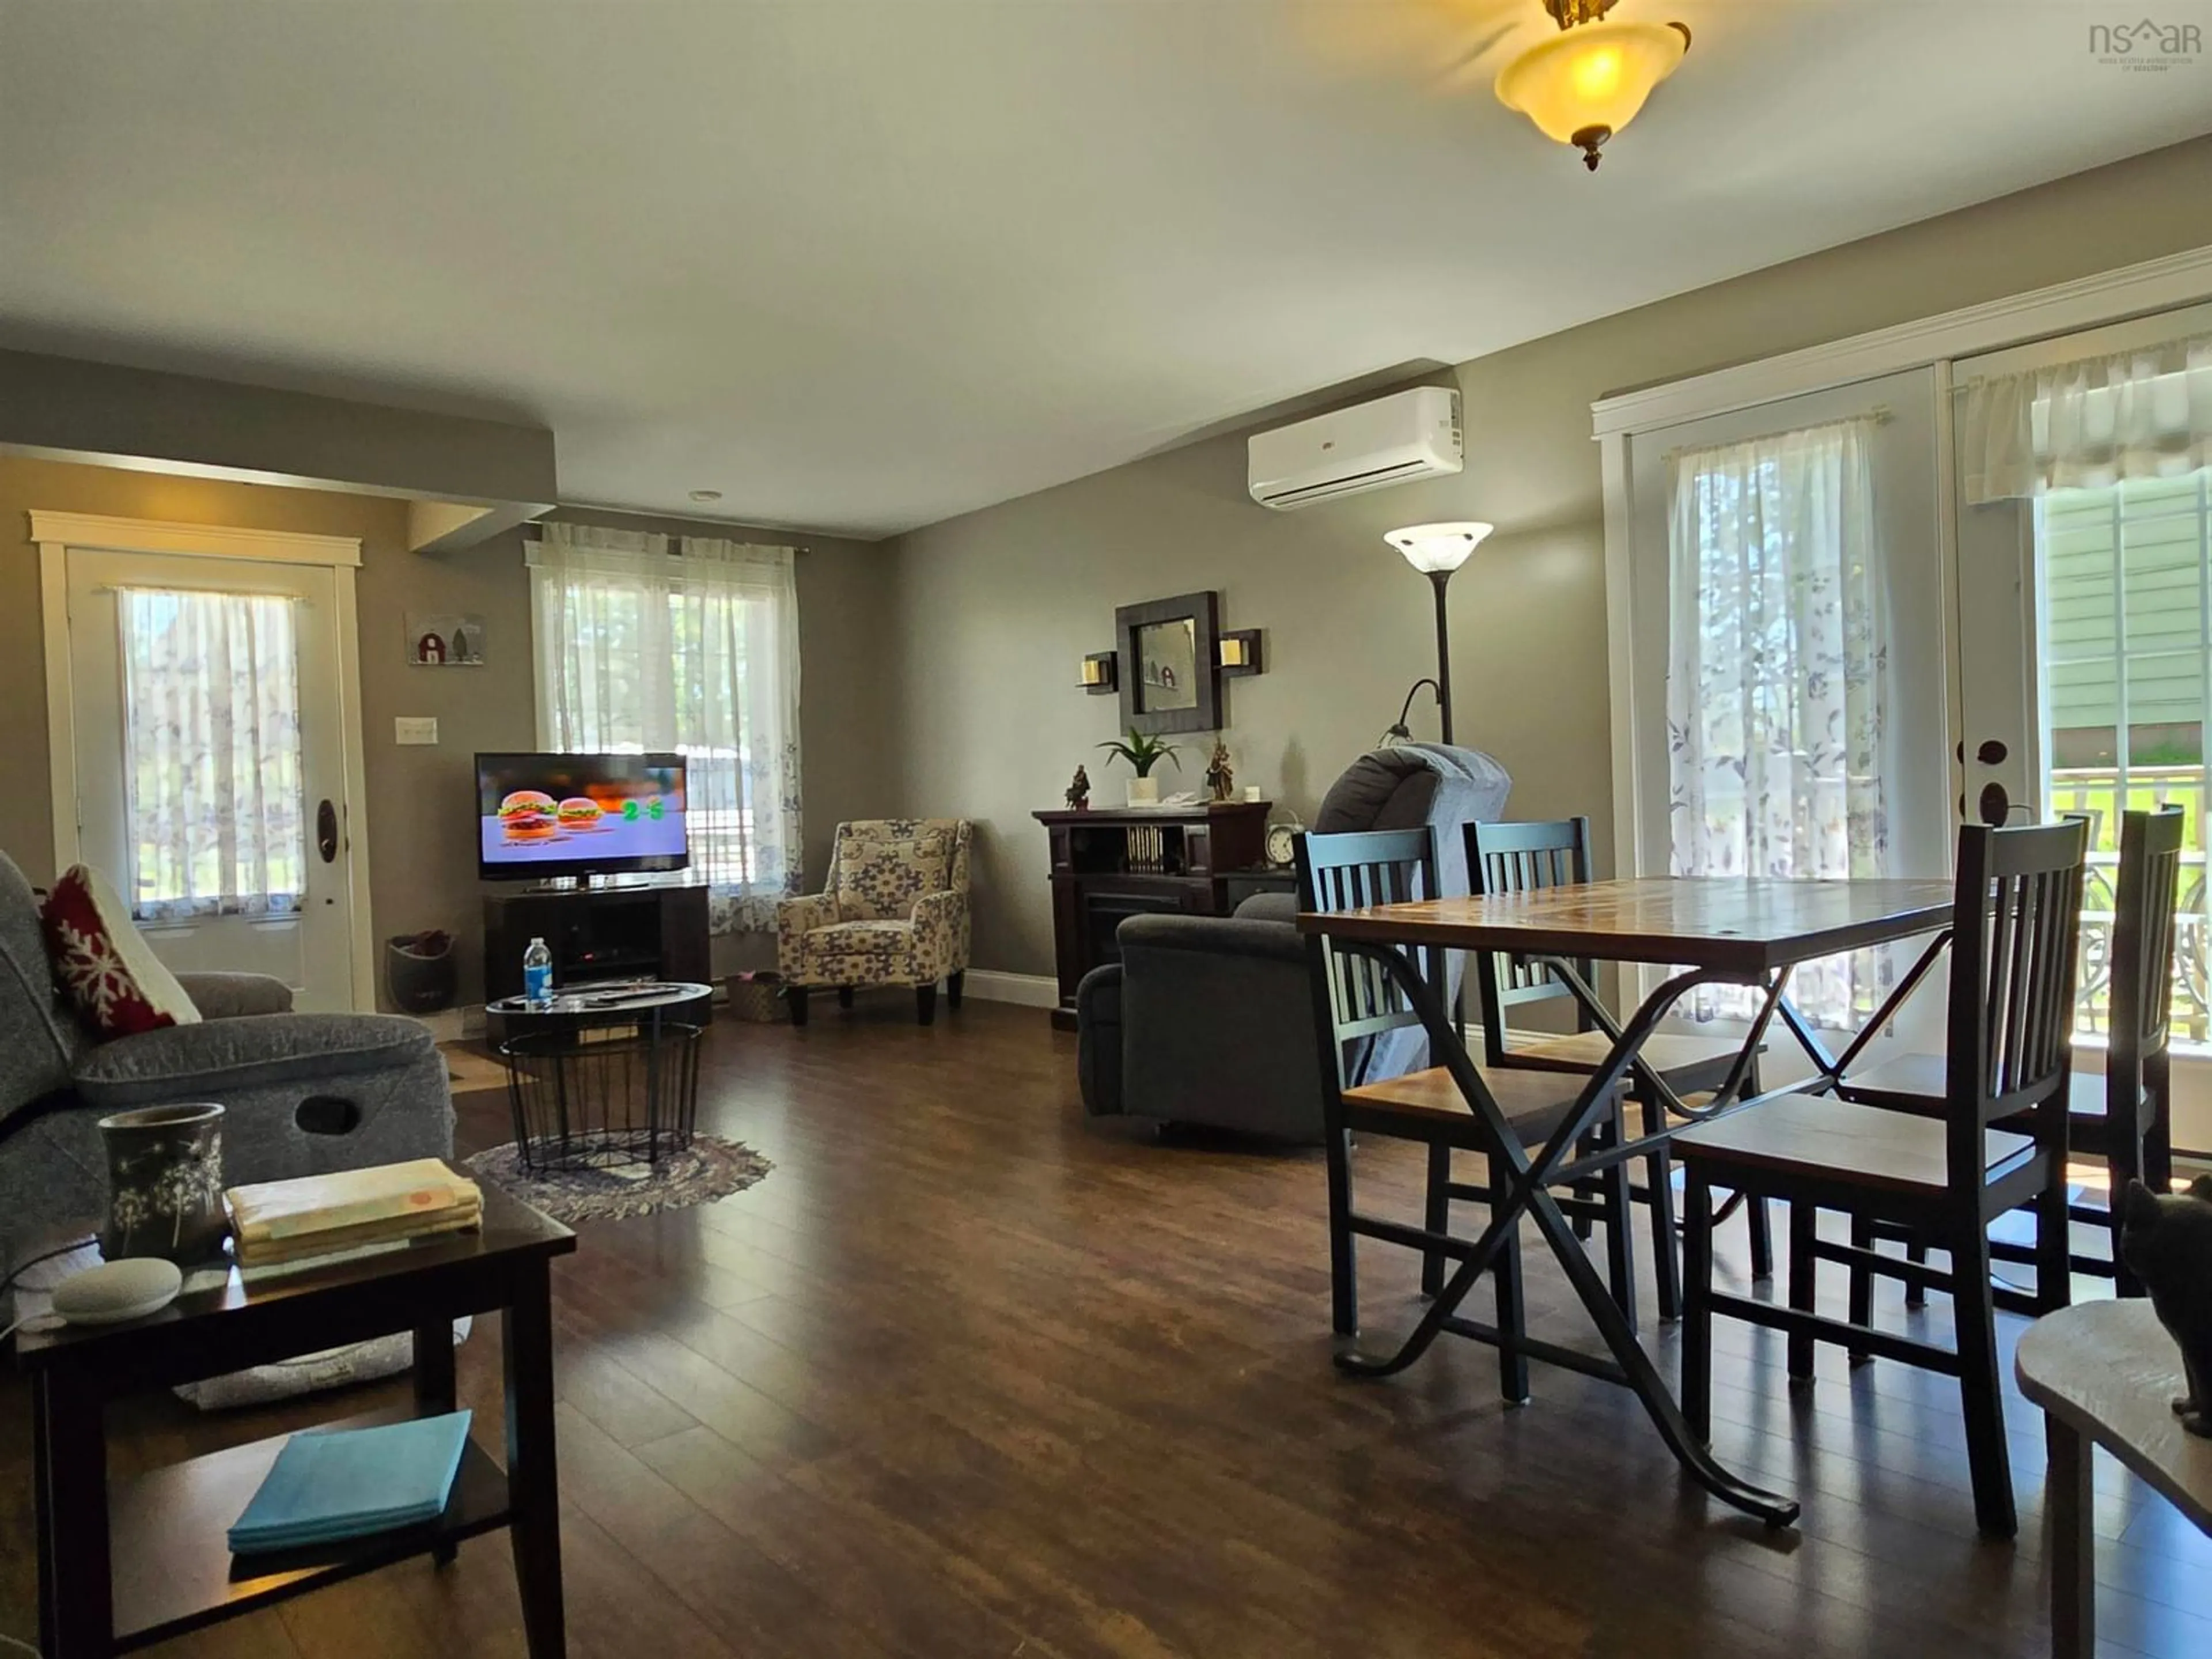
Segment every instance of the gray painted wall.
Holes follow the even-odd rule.
[[[32,507],[162,520],[359,537],[363,545],[358,588],[374,937],[440,927],[457,933],[465,1000],[481,994],[480,887],[477,880],[472,756],[478,750],[533,748],[536,739],[529,594],[520,531],[461,552],[424,556],[406,550],[404,501],[0,456],[0,744],[13,763],[13,787],[0,794],[0,845],[39,883],[53,876],[38,549],[29,542],[26,514]],[[658,531],[807,544],[798,567],[805,689],[801,732],[808,867],[818,880],[836,820],[894,811],[890,678],[878,671],[893,635],[887,550],[877,545],[728,526],[575,513],[562,516]],[[487,665],[478,670],[428,670],[405,661],[404,615],[411,609],[482,612],[488,620]],[[435,715],[441,739],[436,747],[398,746],[392,723],[397,715]]]
[[[38,354],[0,350],[0,447],[53,459],[101,460],[171,470],[197,469],[242,482],[324,483],[351,490],[489,502],[546,503],[556,499],[554,434],[543,428],[441,414]]]
[[[1611,811],[1601,480],[1589,404],[1606,393],[1749,361],[2212,242],[2212,139],[2201,139],[1644,307],[1457,367],[1467,421],[1464,474],[1280,515],[1249,501],[1243,434],[1220,437],[911,533],[898,544],[901,799],[907,811],[978,819],[976,966],[1042,975],[1053,969],[1044,839],[1029,812],[1054,804],[1078,762],[1109,793],[1126,775],[1092,747],[1114,734],[1116,703],[1074,689],[1080,656],[1112,647],[1115,606],[1202,587],[1221,590],[1224,626],[1266,629],[1267,672],[1231,684],[1227,731],[1239,777],[1306,815],[1335,774],[1380,732],[1433,658],[1430,589],[1379,538],[1387,527],[1437,519],[1486,519],[1499,526],[1451,586],[1458,740],[1493,752],[1514,774],[1516,817],[1589,813],[1606,840]],[[1202,748],[1180,775],[1196,785]]]
[[[1243,435],[1230,434],[875,545],[811,536],[800,565],[808,866],[817,885],[837,820],[901,811],[976,819],[976,966],[1041,974],[1052,968],[1043,839],[1029,812],[1054,804],[1079,762],[1107,798],[1127,775],[1093,748],[1115,732],[1115,703],[1075,689],[1081,654],[1110,647],[1115,605],[1205,586],[1221,590],[1224,626],[1265,629],[1268,672],[1230,684],[1226,732],[1240,776],[1302,813],[1395,714],[1408,684],[1433,666],[1429,589],[1379,538],[1394,526],[1435,518],[1487,518],[1501,527],[1452,586],[1460,739],[1492,750],[1515,773],[1517,816],[1589,812],[1604,833],[1610,814],[1601,490],[1588,404],[1607,392],[1691,374],[2212,242],[2212,140],[2204,138],[1601,321],[1449,370],[1465,394],[1469,461],[1465,475],[1279,516],[1245,497]],[[477,903],[465,768],[473,750],[533,742],[526,586],[517,534],[444,556],[406,553],[403,501],[0,456],[0,737],[15,763],[15,787],[0,797],[0,842],[40,880],[52,874],[37,562],[22,514],[28,507],[358,536],[375,932],[451,927],[465,940],[473,985]],[[491,665],[479,674],[411,670],[401,657],[401,613],[433,607],[482,611],[491,619]],[[0,441],[126,452],[131,434],[89,410],[64,426],[0,425]],[[341,466],[343,422],[304,453],[269,428],[248,448],[275,471]],[[436,750],[396,748],[390,720],[402,713],[437,714],[443,740]],[[1204,743],[1166,781],[1199,785]],[[708,524],[699,532],[787,541],[787,536]],[[614,520],[681,531],[680,521]]]

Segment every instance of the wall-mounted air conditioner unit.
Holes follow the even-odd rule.
[[[1319,501],[1418,479],[1459,473],[1464,466],[1459,392],[1450,388],[1424,386],[1256,435],[1249,441],[1249,490],[1254,500],[1272,509],[1291,510]]]

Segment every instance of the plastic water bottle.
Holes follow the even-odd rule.
[[[550,950],[542,938],[532,938],[523,958],[524,1000],[532,1006],[541,1007],[550,1005],[552,1000],[552,960]]]

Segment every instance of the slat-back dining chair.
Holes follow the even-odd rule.
[[[2185,823],[2184,809],[2168,806],[2154,811],[2130,811],[2123,814],[2109,953],[2108,1048],[2105,1072],[2073,1072],[2069,1090],[2069,1146],[2071,1154],[2103,1159],[2109,1176],[2106,1204],[2074,1206],[2070,1216],[2108,1229],[2111,1246],[2106,1255],[2074,1254],[2072,1270],[2115,1278],[2121,1295],[2141,1295],[2142,1289],[2118,1252],[2119,1199],[2130,1178],[2142,1178],[2160,1192],[2171,1187],[2171,1013],[2176,948],[2176,916]],[[1941,1111],[1945,1084],[1943,1056],[1907,1054],[1845,1079],[1841,1090],[1846,1099],[1931,1115]],[[1991,1253],[2001,1260],[2033,1260],[2032,1249],[1998,1241]],[[2096,819],[2087,820],[2094,840]]]
[[[2066,1102],[2087,826],[2079,820],[2055,825],[1960,830],[1951,956],[1943,1114],[1936,1119],[1826,1097],[1787,1094],[1680,1133],[1674,1146],[1686,1170],[1683,1408],[1696,1430],[1709,1432],[1713,1316],[1717,1311],[1786,1333],[1789,1375],[1809,1379],[1817,1341],[1952,1374],[1960,1379],[1977,1517],[1983,1532],[2009,1536],[2016,1528],[1996,1344],[1988,1228],[1994,1218],[2032,1202],[2039,1217],[2038,1304],[2045,1313],[2066,1303]],[[1949,1252],[1949,1270],[1877,1256],[1881,1272],[1951,1295],[1957,1332],[1954,1350],[1873,1328],[1863,1309],[1840,1321],[1815,1312],[1815,1265],[1824,1259],[1862,1268],[1872,1250],[1819,1240],[1816,1217],[1827,1208],[1861,1221],[1893,1227]],[[1710,1195],[1714,1184],[1761,1192],[1791,1203],[1789,1307],[1714,1291]]]
[[[1435,1294],[1451,1243],[1449,1213],[1454,1200],[1489,1204],[1511,1185],[1512,1172],[1449,1070],[1435,1066],[1400,1077],[1346,1086],[1358,1050],[1386,1031],[1420,1024],[1419,1010],[1381,963],[1313,933],[1308,939],[1324,1113],[1334,1330],[1346,1338],[1358,1332],[1355,1239],[1372,1237],[1422,1252],[1425,1292]],[[1296,860],[1302,910],[1338,911],[1430,897],[1438,892],[1433,834],[1425,829],[1296,837]],[[1353,1206],[1350,1143],[1356,1133],[1414,1140],[1427,1148],[1424,1220],[1419,1228],[1361,1213]],[[1518,1237],[1509,1237],[1494,1264],[1497,1326],[1487,1329],[1455,1319],[1447,1328],[1492,1343],[1500,1350],[1501,1391],[1510,1403],[1528,1398],[1528,1358],[1546,1347],[1526,1338]],[[1524,1147],[1539,1147],[1565,1119],[1580,1090],[1573,1079],[1543,1073],[1507,1072],[1483,1076],[1501,1112]],[[1613,1183],[1601,1206],[1569,1198],[1560,1206],[1569,1215],[1593,1208],[1613,1235],[1626,1231],[1630,1210],[1625,1180]],[[1445,981],[1440,951],[1420,948],[1407,953],[1420,981],[1442,1008]],[[1481,1153],[1488,1162],[1483,1183],[1461,1183],[1451,1177],[1454,1151]]]
[[[1474,963],[1486,1063],[1493,1067],[1519,1067],[1588,1075],[1602,1065],[1613,1045],[1563,981],[1541,963],[1506,952],[1478,952]],[[1549,821],[1469,823],[1463,827],[1471,891],[1476,895],[1521,893],[1585,884],[1592,879],[1589,820],[1578,817]],[[1638,1059],[1680,1096],[1716,1090],[1725,1085],[1742,1047],[1741,1042],[1662,1032],[1646,1042]],[[1680,1312],[1680,1274],[1670,1156],[1662,1148],[1645,1159],[1645,1185],[1635,1193],[1650,1205],[1656,1299],[1661,1319],[1674,1321]],[[1565,998],[1576,1012],[1574,1035],[1515,1038],[1508,1028],[1514,1010]],[[1643,1133],[1656,1133],[1668,1126],[1664,1098],[1644,1080],[1641,1070],[1632,1074],[1628,1091],[1641,1109]],[[1764,1201],[1749,1202],[1753,1276],[1765,1279],[1771,1272],[1771,1235]],[[1571,964],[1585,983],[1592,983],[1593,964],[1587,958]],[[1755,1060],[1744,1084],[1747,1094],[1759,1092]]]

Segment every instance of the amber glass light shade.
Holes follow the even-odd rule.
[[[1599,146],[1626,125],[1642,108],[1653,88],[1678,68],[1689,46],[1688,31],[1680,24],[1600,21],[1565,29],[1522,52],[1503,69],[1495,85],[1498,97],[1508,106],[1526,114],[1548,137],[1583,149],[1587,164],[1595,170]]]

